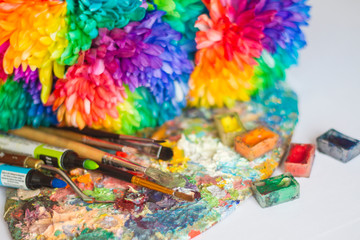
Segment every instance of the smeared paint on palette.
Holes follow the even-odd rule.
[[[331,129],[325,133],[317,138],[317,145],[319,151],[345,163],[356,157],[356,156],[360,154],[360,141],[345,135],[333,129]]]
[[[299,197],[300,192],[300,188],[298,183],[293,176],[289,172],[281,175],[263,180],[259,180],[252,183],[252,190],[256,199],[262,208],[268,207],[290,201],[295,199]]]
[[[315,145],[313,144],[302,144],[292,143],[290,146],[289,151],[284,163],[285,172],[290,172],[293,176],[298,177],[309,177],[310,175],[314,159],[315,153]]]
[[[219,114],[214,117],[215,119],[215,124],[219,134],[222,143],[227,146],[231,147],[234,146],[234,141],[236,136],[245,131],[245,129],[239,117],[238,113],[234,112],[230,112],[232,113],[220,114]]]
[[[278,138],[279,138],[278,134],[277,134],[265,127],[262,126],[240,135],[235,138],[235,150],[239,153],[246,158],[251,161],[263,155],[267,152],[271,151],[277,144]]]
[[[119,180],[103,176],[96,172],[87,173],[79,169],[72,171],[72,176],[79,187],[95,197],[105,199],[117,199],[116,204],[88,204],[81,201],[70,188],[59,190],[42,189],[35,192],[26,192],[8,189],[5,216],[13,239],[67,239],[71,238],[78,239],[186,239],[194,237],[212,226],[236,209],[239,204],[251,195],[251,183],[256,180],[268,178],[277,166],[289,143],[298,116],[296,95],[282,84],[263,92],[249,102],[239,103],[232,110],[220,109],[211,110],[197,109],[189,109],[180,117],[162,127],[161,134],[179,142],[169,142],[168,145],[174,147],[174,159],[170,161],[156,161],[144,157],[134,156],[129,150],[128,157],[141,163],[146,163],[163,170],[183,175],[187,181],[185,188],[201,191],[201,198],[194,202],[181,202],[167,195],[130,185]],[[251,162],[223,144],[218,137],[213,116],[230,112],[238,112],[245,129],[252,129],[264,125],[280,136],[274,149]]]

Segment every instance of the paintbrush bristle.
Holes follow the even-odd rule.
[[[181,176],[176,175],[169,173],[167,173],[152,167],[148,167],[145,171],[145,174],[150,177],[154,180],[159,184],[166,187],[170,188],[181,187],[179,186],[184,186],[186,182],[184,178]]]
[[[165,147],[163,146],[160,151],[159,158],[159,159],[163,160],[167,161],[165,160],[170,160],[173,156],[173,150],[171,148],[167,147]]]
[[[174,196],[180,199],[191,202],[195,201],[195,197],[193,193],[189,194],[184,193],[179,191],[175,191],[174,194]]]

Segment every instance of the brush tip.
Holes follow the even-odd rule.
[[[173,150],[171,148],[167,147],[162,147],[159,155],[159,159],[164,160],[170,160],[173,156]]]
[[[88,160],[88,159],[83,162],[83,167],[86,169],[90,170],[94,170],[99,168],[99,165],[95,162],[91,160]]]
[[[191,202],[195,201],[196,197],[194,193],[192,192],[189,194],[178,191],[175,191],[174,194],[174,196],[182,200],[189,201],[187,202]]]

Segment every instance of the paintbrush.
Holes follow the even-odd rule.
[[[103,151],[78,142],[59,137],[60,136],[52,135],[26,126],[19,129],[10,130],[9,133],[33,140],[45,143],[51,145],[59,147],[71,149],[76,152],[82,157],[90,159],[95,161],[98,163],[102,163],[110,165],[117,167],[122,167],[130,169],[136,171],[141,172],[153,179],[158,183],[162,185],[167,187],[172,188],[182,185],[185,181],[182,177],[178,177],[173,175],[169,173],[162,172],[162,171],[152,167],[146,167],[138,165],[124,158],[112,155]]]
[[[115,201],[99,201],[84,194],[68,176],[61,170],[55,167],[46,165],[44,161],[27,156],[19,154],[2,151],[0,153],[0,162],[3,163],[11,165],[23,167],[28,168],[32,168],[38,170],[46,170],[59,174],[63,179],[75,192],[84,202],[91,203],[112,203]]]
[[[166,160],[170,160],[173,156],[173,152],[171,148],[160,145],[159,143],[166,142],[163,140],[157,140],[117,134],[107,132],[88,128],[81,130],[75,128],[67,127],[65,128],[58,129],[52,128],[41,128],[46,132],[58,135],[63,137],[70,138],[73,140],[85,143],[98,147],[102,147],[113,150],[120,150],[121,152],[123,146],[125,146],[136,149],[139,152],[156,159]],[[74,134],[70,135],[70,132],[77,133],[78,135]],[[67,135],[71,137],[67,137]]]
[[[91,145],[97,147],[113,150],[119,151],[123,151],[123,146],[127,146],[135,149],[139,152],[156,159],[169,160],[173,157],[173,152],[171,148],[165,147],[159,144],[148,141],[148,142],[127,141],[125,140],[115,139],[116,142],[112,142],[85,135],[80,133],[56,128],[50,128],[40,127],[39,129],[44,132],[45,132],[76,141]]]
[[[172,195],[180,199],[187,201],[194,201],[195,199],[195,193],[188,194],[159,185],[153,182],[147,180],[141,177],[135,176],[129,173],[117,168],[114,168],[108,165],[104,164],[99,164],[99,168],[97,170],[101,171],[104,174],[124,181],[153,190],[157,191],[170,195]]]
[[[71,127],[62,127],[62,129],[84,134],[90,136],[98,138],[117,139],[122,140],[126,140],[142,142],[155,143],[162,143],[166,141],[164,140],[160,140],[148,138],[143,138],[134,136],[124,135],[109,132],[98,130],[93,129],[85,127],[85,128],[81,130],[77,128]]]

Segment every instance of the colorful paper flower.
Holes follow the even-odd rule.
[[[7,80],[8,75],[5,72],[3,66],[3,60],[5,52],[9,46],[9,41],[4,42],[1,46],[0,44],[0,83]]]
[[[58,122],[56,116],[56,112],[53,112],[51,107],[47,107],[42,104],[40,97],[40,91],[42,87],[39,79],[38,70],[32,71],[29,67],[24,71],[20,68],[14,70],[14,75],[13,80],[23,84],[22,85],[23,89],[27,92],[27,100],[30,104],[27,110],[27,115],[26,124],[36,127],[43,126],[56,125]]]
[[[67,19],[69,26],[69,30],[65,36],[69,40],[69,44],[66,48],[65,52],[61,57],[60,61],[62,64],[71,65],[75,64],[78,57],[79,52],[89,50],[93,40],[98,36],[99,28],[105,28],[110,29],[117,28],[121,28],[127,25],[131,19],[131,21],[139,21],[144,17],[146,5],[142,5],[142,0],[125,1],[119,0],[90,0],[86,1],[76,0],[67,0]]]
[[[118,114],[116,106],[126,98],[124,87],[115,85],[110,73],[104,68],[103,62],[96,65],[89,65],[80,61],[80,63],[69,68],[66,74],[66,78],[57,80],[54,91],[50,97],[48,103],[49,105],[53,105],[53,110],[58,109],[57,116],[60,123],[81,128],[87,125],[92,126],[93,124],[102,125],[107,116],[114,118],[118,118]]]
[[[85,56],[85,61],[96,65],[100,61],[104,61],[104,66],[111,74],[117,85],[127,84],[132,91],[141,86],[145,86],[155,95],[158,103],[169,100],[175,96],[175,82],[187,82],[189,75],[192,70],[192,66],[189,60],[186,52],[182,50],[176,42],[181,39],[181,34],[170,28],[169,24],[161,22],[161,17],[165,12],[155,11],[147,13],[146,17],[140,22],[131,22],[123,29],[114,29],[110,31],[107,29],[100,29],[99,33],[99,37],[95,39],[91,49]]]
[[[306,45],[305,37],[301,29],[302,26],[308,25],[310,7],[306,4],[306,0],[288,0],[284,1],[280,0],[266,0],[256,6],[256,12],[259,13],[270,10],[275,10],[276,12],[273,20],[265,26],[264,32],[265,36],[262,40],[262,43],[265,49],[261,57],[257,60],[259,64],[255,69],[253,81],[256,85],[256,90],[261,90],[274,85],[277,81],[286,79],[285,70],[291,66],[297,63],[298,55],[298,51]]]
[[[155,127],[161,125],[165,122],[181,114],[182,109],[186,106],[186,98],[187,88],[185,84],[181,85],[175,84],[175,89],[176,95],[173,99],[166,101],[161,104],[157,104],[156,98],[147,88],[143,87],[137,88],[134,92],[128,91],[128,97],[127,101],[119,105],[118,109],[121,121],[121,129],[117,132],[127,134],[134,134],[137,130],[142,129],[148,127]]]
[[[271,21],[275,11],[265,11],[259,14],[255,13],[255,5],[250,8],[246,0],[228,0],[224,1],[216,0],[210,0],[205,2],[208,6],[210,17],[207,15],[201,15],[195,25],[200,29],[196,36],[197,48],[199,49],[196,54],[196,66],[190,80],[190,100],[189,104],[192,106],[203,106],[208,107],[213,106],[222,107],[224,104],[228,106],[233,105],[235,100],[248,100],[250,92],[254,87],[250,80],[253,74],[253,66],[257,64],[255,58],[259,58],[263,49],[261,41],[264,36],[263,30],[265,25]]]
[[[195,22],[200,15],[206,12],[206,8],[201,0],[169,0],[165,1],[161,0],[155,0],[149,1],[150,5],[149,9],[155,9],[160,10],[166,12],[162,19],[169,24],[172,28],[181,33],[183,37],[180,42],[183,49],[188,52],[195,52],[196,50],[195,35],[198,30],[195,26]]]
[[[55,60],[59,58],[67,45],[67,41],[65,37],[66,25],[65,17],[66,11],[66,3],[62,1],[39,1],[30,1],[20,0],[18,1],[4,0],[0,7],[0,45],[9,40],[9,46],[6,50],[3,60],[3,67],[6,74],[13,74],[14,68],[18,68],[22,65],[23,70],[29,66],[32,70],[39,69],[39,75],[42,86],[41,101],[46,102],[51,90],[52,85],[53,73],[58,77],[63,77],[64,71],[64,66],[58,64]]]
[[[0,3],[0,101],[0,109],[5,113],[0,119],[3,129],[15,128],[27,124],[34,126],[56,124],[55,114],[60,125],[100,128],[123,133],[132,134],[141,128],[154,127],[179,115],[184,105],[212,107],[231,106],[238,100],[248,100],[252,94],[258,93],[285,78],[285,69],[297,62],[298,50],[306,44],[301,28],[308,23],[309,9],[305,0],[205,0],[148,0],[149,4],[142,0],[31,0],[5,0]],[[195,58],[195,69],[190,61],[196,40],[197,50]],[[17,114],[13,123],[10,117]]]

